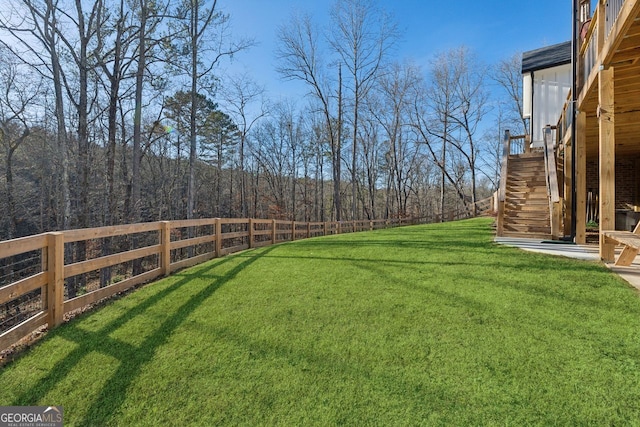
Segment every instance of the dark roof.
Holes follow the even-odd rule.
[[[522,73],[525,73],[571,63],[571,41],[566,42],[550,46],[522,53]]]

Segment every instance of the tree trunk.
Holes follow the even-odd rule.
[[[240,176],[240,216],[244,218],[248,217],[247,195],[245,167],[245,161],[244,157],[246,135],[244,131],[241,133],[239,154],[240,170],[239,172]]]
[[[5,161],[6,195],[7,216],[8,222],[7,239],[12,239],[16,236],[17,222],[15,204],[13,190],[14,192],[13,177],[13,156],[15,149],[9,144]]]
[[[441,183],[440,194],[440,222],[445,222],[444,214],[445,216],[445,193],[446,175],[445,171],[446,167],[446,160],[448,133],[448,122],[446,116],[449,113],[445,113],[444,126],[444,133],[442,141],[442,147],[440,163],[441,163]]]
[[[357,162],[357,143],[358,121],[359,93],[359,84],[356,78],[355,80],[354,97],[354,116],[352,146],[352,216],[352,220],[357,220],[357,201],[356,197],[357,191],[356,186],[357,174],[356,170]]]
[[[55,7],[52,0],[46,0],[45,26],[44,35],[48,51],[51,61],[51,69],[53,80],[55,99],[55,114],[57,125],[57,129],[58,157],[61,168],[60,175],[60,206],[58,220],[58,228],[64,230],[69,228],[71,210],[69,192],[69,160],[67,154],[67,141],[66,124],[64,110],[64,95],[62,87],[61,67],[57,51],[57,42],[56,31],[57,21],[55,15]]]
[[[102,65],[109,78],[109,84],[108,123],[106,179],[107,181],[107,208],[105,214],[105,225],[108,226],[114,225],[117,208],[115,190],[115,165],[118,111],[118,101],[120,82],[122,54],[122,40],[124,29],[124,1],[120,0],[120,13],[117,25],[114,50],[114,57],[113,66],[111,72],[106,71],[106,66]],[[110,284],[112,273],[111,267],[107,267],[101,270],[100,287],[104,287]],[[111,255],[113,240],[112,238],[103,239],[102,250],[102,255],[105,256]]]
[[[187,196],[187,219],[192,219],[193,215],[195,200],[195,166],[197,155],[197,139],[196,118],[198,106],[197,90],[198,68],[198,60],[197,56],[198,52],[197,22],[197,18],[199,14],[199,1],[192,1],[190,11],[190,21],[189,32],[191,53],[190,76],[191,83],[189,132],[190,138],[188,187]],[[191,228],[189,230],[189,237],[193,237]]]
[[[340,64],[339,69],[338,105],[338,112],[337,135],[335,140],[332,140],[332,146],[333,190],[335,216],[335,220],[339,222],[341,221],[341,196],[340,192],[341,170],[341,153],[342,131],[342,68]],[[331,132],[330,127],[328,132]]]
[[[142,103],[144,79],[144,75],[146,66],[147,42],[147,27],[148,9],[147,0],[140,0],[140,25],[138,39],[138,48],[135,90],[135,104],[134,117],[133,140],[132,170],[131,183],[131,202],[129,218],[131,223],[137,223],[141,221],[141,176],[140,171],[142,152],[141,154],[142,124]],[[132,273],[134,276],[142,273],[142,261],[139,259],[133,261]],[[133,249],[137,249],[139,242],[139,238],[135,235],[132,240]]]

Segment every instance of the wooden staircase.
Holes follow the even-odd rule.
[[[509,156],[504,205],[504,216],[502,222],[502,237],[516,237],[550,239],[552,236],[548,193],[546,184],[544,156],[542,152],[534,152],[530,153]]]

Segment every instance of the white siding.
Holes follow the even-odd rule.
[[[531,75],[532,74],[528,73],[523,76],[523,118],[527,119],[531,119],[532,110],[531,112],[532,106],[532,88],[533,90],[532,83]]]
[[[543,134],[542,129],[548,124],[555,126],[559,118],[571,87],[571,64],[540,70],[534,71],[533,88],[533,116],[531,119],[531,129],[533,146],[542,146],[543,142]]]

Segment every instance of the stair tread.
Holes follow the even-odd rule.
[[[526,218],[535,221],[548,221],[549,217],[548,213],[544,214],[539,211],[505,211],[505,218],[517,218],[522,219]]]
[[[516,232],[504,231],[503,233],[503,237],[522,238],[526,238],[541,239],[546,240],[551,239],[551,233],[528,233]]]
[[[543,153],[528,153],[523,155],[510,156],[506,184],[503,224],[504,236],[518,237],[551,238],[551,233],[549,205],[544,158]]]
[[[520,226],[512,224],[504,224],[504,231],[520,232],[525,233],[550,233],[550,227],[536,226]]]
[[[536,206],[538,209],[542,209],[542,207],[548,207],[548,203],[547,199],[534,199],[536,198],[526,199],[513,198],[506,204],[509,206],[515,208],[526,206]]]

